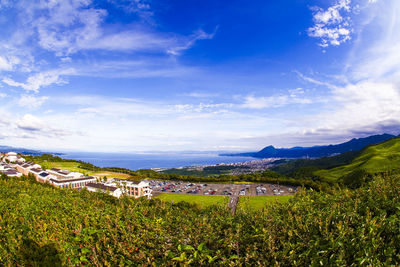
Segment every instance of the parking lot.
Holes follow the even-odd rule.
[[[223,196],[239,195],[240,196],[261,196],[284,195],[289,195],[294,193],[297,189],[294,187],[272,184],[228,184],[206,183],[194,183],[178,181],[162,181],[150,180],[150,186],[153,190],[153,194],[167,193],[188,194],[198,195]]]

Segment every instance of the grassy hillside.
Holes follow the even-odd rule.
[[[228,197],[222,196],[211,196],[195,195],[179,194],[165,193],[158,196],[156,197],[159,199],[164,201],[175,202],[173,203],[184,202],[182,201],[189,203],[198,205],[200,207],[207,207],[213,205],[219,205],[224,207],[226,206],[228,201]]]
[[[280,196],[253,196],[249,197],[249,196],[244,197],[240,197],[238,205],[238,208],[244,210],[248,209],[255,210],[260,210],[266,207],[267,203],[275,202],[286,203],[294,196],[291,195],[284,195]]]
[[[347,164],[351,163],[356,157],[360,155],[361,151],[351,151],[339,155],[328,157],[324,157],[316,159],[301,159],[291,160],[287,163],[276,166],[271,168],[270,170],[277,172],[281,174],[290,176],[291,177],[295,177],[301,174],[301,172],[306,174],[309,170],[328,169]]]
[[[301,191],[286,203],[269,202],[263,211],[239,210],[234,217],[226,207],[212,206],[202,209],[185,202],[173,203],[154,200],[124,198],[116,199],[104,194],[81,191],[64,190],[37,183],[32,179],[7,178],[2,176],[0,180],[0,266],[63,266],[86,265],[109,266],[146,265],[176,265],[181,264],[222,266],[259,265],[293,266],[340,265],[361,265],[378,266],[399,265],[400,242],[399,177],[378,177],[368,186],[355,190],[339,190],[333,194],[311,191]]]
[[[400,170],[400,138],[395,138],[380,144],[368,147],[361,152],[361,154],[351,161],[351,163],[331,169],[327,170],[319,170],[313,173],[330,181],[337,181],[356,172],[371,174],[388,171]]]

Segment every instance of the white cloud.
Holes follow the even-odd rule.
[[[24,107],[33,108],[37,108],[41,106],[41,105],[49,98],[44,96],[42,97],[36,97],[32,95],[22,95],[19,100],[18,103],[20,106]]]
[[[25,114],[22,118],[17,121],[17,127],[24,130],[29,131],[39,131],[43,130],[46,126],[44,122],[40,119],[30,114]]]
[[[0,56],[0,70],[12,70],[12,66],[5,58]]]
[[[208,34],[201,29],[188,36],[178,35],[179,34],[157,32],[151,23],[147,23],[148,17],[151,13],[149,4],[143,1],[109,1],[115,5],[129,12],[134,12],[145,15],[140,19],[130,23],[129,28],[117,24],[113,25],[105,23],[108,13],[105,9],[95,8],[92,0],[56,1],[45,0],[39,2],[23,1],[17,5],[19,13],[25,22],[20,32],[23,40],[37,41],[41,48],[54,52],[57,56],[62,57],[87,50],[101,50],[143,52],[153,52],[177,55],[193,46],[197,40],[212,39],[215,33]]]
[[[196,41],[201,40],[212,39],[216,33],[217,29],[218,31],[218,26],[213,33],[207,33],[200,29],[191,35],[185,38],[181,39],[180,43],[178,43],[174,46],[168,49],[167,52],[168,53],[172,55],[179,55],[181,52],[190,48],[194,45]]]
[[[196,98],[212,98],[218,96],[218,94],[214,93],[198,92],[190,92],[192,93],[187,93],[183,95],[186,96]]]
[[[351,34],[352,30],[351,25],[351,20],[349,16],[349,13],[351,9],[351,0],[338,0],[335,5],[332,6],[325,10],[318,7],[314,8],[314,17],[313,15],[314,26],[309,28],[308,31],[309,36],[321,39],[319,46],[326,47],[330,45],[337,46],[351,39]],[[346,13],[347,17],[342,15],[341,12]]]
[[[0,8],[6,8],[10,7],[13,3],[15,1],[11,0],[1,0],[0,3]]]
[[[245,97],[245,102],[243,105],[244,108],[259,109],[275,107],[280,107],[288,104],[288,97],[283,95],[279,96],[263,97],[259,97],[249,96]]]
[[[305,81],[322,86],[330,89],[329,103],[320,113],[304,117],[301,122],[304,132],[304,137],[322,138],[322,135],[330,136],[351,137],[387,132],[399,135],[400,123],[400,70],[400,57],[398,52],[400,48],[400,37],[398,33],[400,29],[400,2],[395,0],[389,1],[374,1],[374,5],[367,5],[360,9],[358,34],[359,38],[350,53],[342,73],[338,74],[336,79],[331,77],[330,81],[324,81],[324,77],[320,75],[317,80],[298,73]]]
[[[322,128],[329,129],[333,132],[341,131],[353,131],[371,125],[378,125],[383,122],[388,121],[396,121],[400,124],[400,99],[400,89],[395,85],[390,83],[367,81],[363,81],[355,84],[351,83],[343,87],[338,88],[332,92],[337,103],[334,111],[317,116],[318,128]]]
[[[32,138],[39,139],[43,141],[45,139],[50,140],[54,140],[62,138],[66,136],[70,136],[74,134],[79,134],[83,135],[83,132],[76,132],[66,129],[61,128],[57,128],[55,123],[52,124],[44,121],[43,118],[38,117],[31,114],[26,114],[15,121],[15,125],[16,129],[13,135],[14,138]]]
[[[146,15],[148,16],[154,14],[148,10],[150,10],[150,6],[149,1],[135,0],[108,0],[109,2],[122,9],[129,13],[139,13],[142,15]]]
[[[6,57],[0,56],[0,71],[4,70],[5,71],[9,71],[13,70],[14,66],[20,63],[20,59],[14,56],[10,56]]]
[[[245,97],[244,102],[241,106],[242,108],[257,109],[273,108],[277,108],[292,104],[310,104],[312,103],[311,99],[302,96],[305,92],[301,89],[296,89],[294,90],[289,90],[289,94],[285,95],[275,95],[267,97],[256,97],[253,95],[249,95]]]
[[[41,72],[28,77],[25,83],[17,82],[12,79],[7,77],[2,80],[5,84],[15,87],[21,87],[27,91],[31,91],[38,92],[41,87],[45,87],[53,84],[62,85],[68,83],[60,77],[66,75],[71,75],[75,73],[75,69],[65,69],[63,70],[54,70],[45,72]]]

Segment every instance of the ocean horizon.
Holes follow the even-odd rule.
[[[203,152],[173,152],[135,153],[116,153],[94,152],[66,152],[59,155],[61,158],[68,159],[78,160],[90,163],[100,167],[116,167],[125,168],[133,170],[160,168],[174,168],[205,165],[212,165],[224,163],[236,163],[254,160],[256,159],[251,157],[229,156],[221,156],[217,153]]]

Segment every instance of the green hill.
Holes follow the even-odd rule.
[[[386,172],[400,170],[400,138],[395,138],[377,145],[370,146],[364,149],[361,154],[351,161],[351,163],[341,166],[326,170],[319,170],[314,172],[314,174],[323,178],[329,181],[339,181],[339,180],[356,173],[368,175],[382,172]]]

